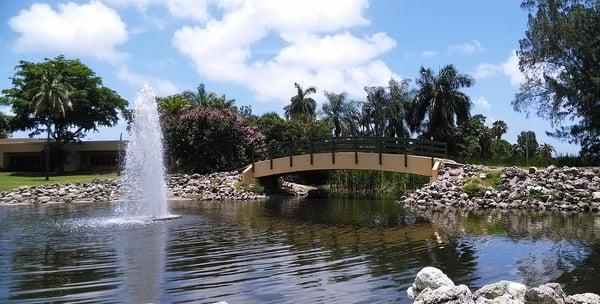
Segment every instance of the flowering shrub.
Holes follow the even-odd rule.
[[[264,141],[264,136],[255,127],[251,126],[248,120],[231,109],[218,110],[206,107],[200,107],[188,110],[178,115],[170,115],[165,117],[163,126],[164,132],[164,139],[166,147],[167,162],[172,170],[200,173],[206,173],[236,169],[250,163],[251,150],[253,146],[260,144]]]

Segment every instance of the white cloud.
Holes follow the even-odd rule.
[[[117,69],[117,77],[122,80],[127,82],[134,86],[141,87],[146,83],[151,85],[158,96],[165,96],[174,94],[180,91],[180,88],[172,82],[168,80],[157,77],[153,77],[144,75],[130,71],[125,64]]]
[[[203,21],[209,17],[208,10],[208,6],[210,2],[216,2],[213,0],[104,0],[105,2],[118,7],[134,7],[142,11],[144,11],[153,6],[162,6],[168,10],[169,14],[176,17],[193,19]]]
[[[19,34],[15,44],[16,50],[22,52],[35,52],[44,51],[57,52],[82,56],[89,56],[114,62],[123,58],[124,54],[115,48],[128,40],[126,25],[121,19],[117,12],[98,1],[92,1],[87,4],[78,4],[71,2],[64,4],[59,4],[56,11],[48,4],[35,3],[28,9],[21,10],[18,15],[11,18],[8,23],[12,30]]]
[[[429,50],[427,51],[422,52],[421,57],[426,58],[431,58],[436,56],[437,54],[437,52]]]
[[[200,75],[212,80],[237,83],[247,87],[263,100],[274,100],[287,101],[294,92],[293,83],[298,82],[304,85],[318,85],[322,90],[346,91],[355,96],[363,96],[362,88],[366,85],[378,85],[387,83],[390,77],[399,78],[377,57],[395,47],[395,41],[385,33],[377,33],[360,37],[353,35],[345,30],[353,27],[366,25],[370,22],[363,17],[363,11],[369,6],[366,0],[345,0],[323,1],[318,0],[296,1],[263,0],[256,1],[233,0],[219,5],[223,11],[222,19],[210,19],[202,26],[185,26],[176,31],[173,38],[173,43],[180,52],[190,58]],[[270,35],[277,35],[286,43],[272,58],[265,60],[255,60],[252,56],[252,47]]]
[[[182,18],[188,18],[200,20],[205,20],[209,18],[208,9],[208,0],[170,0],[166,1],[166,5],[171,15]]]
[[[477,40],[472,40],[470,41],[456,45],[451,45],[448,49],[449,54],[471,55],[472,54],[483,51],[484,49],[481,43]]]
[[[518,86],[525,82],[525,75],[520,71],[519,66],[519,60],[515,50],[513,50],[507,60],[503,62],[498,64],[482,63],[477,66],[472,74],[477,79],[485,79],[495,77],[498,75],[504,75],[510,77],[510,82],[512,86]]]
[[[483,97],[478,97],[472,102],[475,104],[476,108],[487,111],[491,110],[491,105],[487,99]]]

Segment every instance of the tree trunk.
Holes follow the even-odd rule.
[[[45,162],[46,168],[45,180],[47,181],[49,180],[50,168],[50,129],[48,125],[47,132],[46,153],[46,158]]]

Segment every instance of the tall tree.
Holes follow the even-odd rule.
[[[348,100],[348,96],[345,92],[338,94],[330,92],[325,92],[324,94],[328,101],[322,105],[322,111],[324,120],[328,122],[333,126],[334,136],[338,137],[345,136],[356,135],[358,132],[358,110],[356,104],[353,102]]]
[[[362,111],[363,115],[368,115],[368,119],[366,121],[372,124],[372,127],[373,135],[378,136],[384,136],[386,126],[387,118],[387,108],[390,98],[389,92],[383,87],[378,86],[376,87],[364,87],[367,94],[367,101],[363,105]]]
[[[386,129],[386,135],[392,137],[410,137],[410,128],[408,120],[411,114],[411,106],[414,99],[414,92],[409,89],[410,81],[406,79],[399,82],[392,79],[389,82],[389,87],[390,101],[386,108],[386,114],[388,122]]]
[[[517,138],[517,145],[520,152],[524,155],[527,162],[529,161],[529,159],[535,156],[538,149],[539,145],[537,141],[535,131],[522,131]]]
[[[5,138],[8,136],[9,130],[9,118],[1,112],[0,113],[0,139]]]
[[[118,122],[121,115],[129,118],[129,113],[126,108],[128,103],[115,92],[103,85],[102,79],[98,76],[88,67],[76,59],[66,59],[62,56],[35,63],[22,60],[15,68],[16,72],[12,79],[12,87],[1,91],[4,95],[2,102],[10,105],[14,116],[11,120],[11,131],[30,131],[30,137],[46,133],[50,127],[50,136],[57,149],[61,150],[66,143],[82,140],[88,131],[97,131],[99,127],[108,127],[113,126]],[[35,101],[36,89],[47,75],[61,79],[62,86],[71,88],[72,92],[69,96],[72,106],[70,111],[65,110],[64,115],[49,115],[36,110],[41,104]],[[57,104],[53,110],[60,111],[61,105]],[[62,167],[63,158],[59,158],[59,168]]]
[[[41,75],[41,77],[35,81],[30,93],[32,102],[31,105],[35,111],[35,115],[41,118],[45,126],[47,135],[45,151],[46,157],[45,161],[46,169],[45,181],[49,180],[50,168],[51,137],[53,121],[63,119],[68,111],[72,110],[72,105],[70,97],[73,90],[69,84],[65,83],[61,75],[55,71],[50,70]]]
[[[600,50],[600,5],[598,1],[586,0],[526,0],[521,3],[523,8],[529,11],[528,26],[524,38],[520,40],[519,65],[525,76],[525,80],[513,102],[514,108],[519,111],[528,111],[532,109],[539,115],[550,120],[557,129],[551,135],[581,144],[581,156],[600,158],[600,94],[600,61],[598,57]]]
[[[284,107],[285,115],[287,119],[296,119],[306,121],[314,120],[316,116],[316,101],[308,95],[316,93],[316,87],[310,87],[305,90],[297,83],[293,83],[297,91],[296,95],[293,96],[290,101],[290,104]]]
[[[493,122],[491,130],[492,132],[493,137],[497,140],[500,140],[503,134],[504,134],[508,131],[508,127],[506,123],[502,120],[498,120],[498,121]]]
[[[547,143],[543,143],[545,144],[540,145],[538,149],[538,153],[541,157],[546,158],[551,158],[553,153],[555,152],[555,150],[553,146]]]
[[[474,81],[470,75],[466,74],[460,74],[453,65],[447,65],[440,69],[437,74],[428,68],[421,68],[419,78],[415,81],[418,87],[415,100],[412,124],[413,130],[417,130],[426,120],[426,129],[424,133],[426,137],[433,137],[439,140],[443,140],[447,138],[457,124],[461,124],[469,119],[471,104],[470,98],[460,90],[469,87],[473,85]]]

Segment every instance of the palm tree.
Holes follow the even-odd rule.
[[[352,135],[356,135],[358,132],[357,120],[358,122],[358,113],[357,108],[354,102],[348,100],[348,94],[344,92],[339,94],[328,92],[324,93],[329,102],[322,104],[322,112],[325,120],[329,122],[334,128],[334,136],[336,137]]]
[[[287,119],[295,119],[309,121],[315,118],[316,105],[316,101],[307,95],[316,93],[316,87],[310,87],[305,90],[297,83],[294,84],[297,90],[297,94],[291,98],[291,103],[284,107],[285,115]]]
[[[471,101],[469,97],[460,90],[471,86],[474,82],[471,76],[467,74],[460,74],[453,65],[447,65],[439,70],[436,75],[432,70],[421,67],[420,76],[416,81],[418,88],[416,95],[411,123],[414,132],[427,120],[427,129],[424,135],[429,136],[444,137],[457,125],[467,121],[470,116]]]
[[[404,80],[398,82],[392,79],[389,82],[390,99],[386,108],[386,115],[388,122],[387,121],[386,132],[387,136],[394,137],[410,137],[410,128],[408,124],[407,118],[410,111],[410,106],[414,98],[411,91],[409,89],[409,80]]]
[[[507,124],[503,121],[501,120],[497,120],[499,121],[495,121],[492,125],[492,132],[493,136],[496,140],[500,140],[503,134],[504,134],[507,132],[508,128]]]
[[[547,143],[545,143],[538,147],[538,154],[543,158],[552,158],[552,155],[555,151],[554,147],[551,145]]]
[[[35,111],[36,115],[42,119],[47,131],[46,156],[46,174],[45,181],[49,180],[50,162],[50,148],[51,126],[53,118],[60,118],[65,116],[66,112],[72,108],[70,97],[72,90],[71,86],[63,81],[62,75],[55,73],[44,73],[41,77],[34,85],[30,93],[32,102],[31,104]]]
[[[363,113],[369,115],[369,121],[373,126],[374,136],[383,136],[386,128],[387,117],[386,113],[388,104],[390,99],[390,95],[389,94],[384,87],[365,87],[365,91],[367,92],[367,102],[363,106]]]

